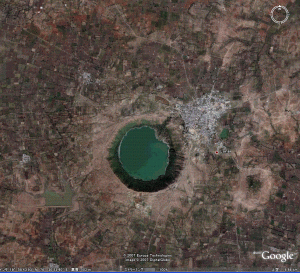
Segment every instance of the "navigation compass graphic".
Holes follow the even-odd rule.
[[[284,6],[278,5],[280,6],[275,6],[271,11],[270,16],[271,14],[271,18],[275,23],[279,24],[282,24],[286,22],[288,19],[290,14],[287,8]]]

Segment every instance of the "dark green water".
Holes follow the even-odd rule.
[[[169,152],[169,146],[165,143],[157,139],[155,134],[155,130],[147,126],[143,126],[145,127],[136,128],[129,130],[125,136],[120,144],[119,149],[119,158],[122,165],[126,172],[132,177],[146,181],[153,180],[160,176],[160,175],[164,175],[169,162],[168,158]]]

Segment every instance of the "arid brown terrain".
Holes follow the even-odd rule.
[[[97,271],[120,271],[130,268],[154,268],[163,270],[203,271],[300,270],[300,260],[300,124],[300,0],[216,0],[62,0],[0,0],[0,264],[0,268],[84,268]],[[182,138],[185,159],[183,168],[177,180],[166,189],[152,193],[136,192],[127,188],[113,172],[107,159],[108,150],[118,131],[128,123],[144,119],[161,122],[168,118],[181,119],[183,110],[189,107],[195,111],[183,117],[183,123],[171,123],[173,132]],[[290,13],[287,21],[280,25],[271,21],[270,12],[278,4],[286,7]],[[260,250],[278,254],[288,251],[295,254],[294,258],[286,261],[262,259]],[[151,255],[170,255],[164,261],[126,260],[127,254]],[[205,96],[211,98],[210,106],[200,103]],[[207,128],[196,127],[206,121]],[[196,119],[205,114],[205,120]],[[194,102],[199,102],[197,107],[192,106]]]

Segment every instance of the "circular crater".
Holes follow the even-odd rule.
[[[125,185],[132,190],[146,192],[155,192],[164,189],[174,182],[178,176],[182,168],[184,159],[181,147],[180,139],[174,129],[169,128],[170,117],[161,124],[144,120],[128,124],[120,130],[111,145],[108,158],[111,167],[114,172]]]
[[[164,175],[169,162],[168,156],[169,152],[169,146],[164,142],[159,140],[156,135],[156,131],[152,127],[146,126],[134,128],[129,130],[123,138],[119,146],[118,155],[121,163],[124,169],[129,174],[133,177],[137,179],[141,179],[145,181],[148,181],[156,179],[161,175]]]

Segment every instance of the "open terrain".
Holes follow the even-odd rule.
[[[287,22],[281,25],[275,24],[270,17],[270,10],[279,3],[275,1],[233,0],[156,0],[152,1],[122,0],[93,1],[89,0],[1,0],[0,5],[0,255],[0,267],[35,267],[88,268],[92,270],[124,270],[128,268],[166,268],[170,270],[219,270],[300,270],[300,255],[283,263],[277,260],[265,260],[252,252],[267,251],[274,253],[299,252],[300,244],[300,42],[300,0],[284,0],[280,2],[291,12]],[[120,129],[128,123],[144,119],[161,122],[169,117],[175,120],[170,126],[182,141],[185,160],[183,168],[176,181],[166,189],[153,193],[136,192],[127,188],[112,171],[107,159],[108,149]],[[130,261],[123,258],[128,254],[159,254],[170,255],[167,261]]]

